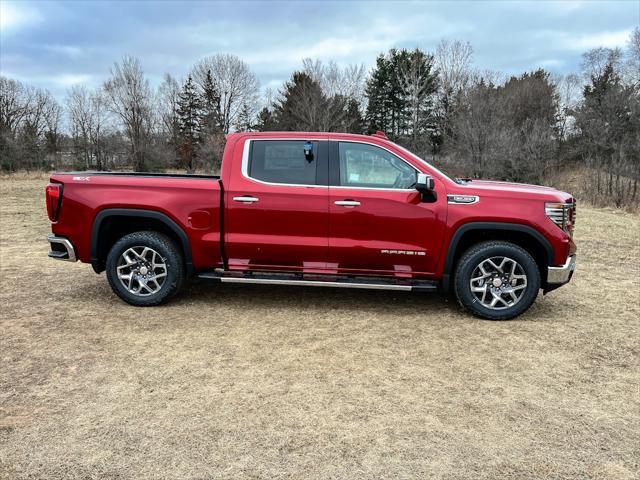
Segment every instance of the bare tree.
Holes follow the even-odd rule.
[[[320,85],[325,96],[330,98],[338,96],[355,100],[362,106],[365,96],[366,71],[363,64],[350,64],[342,68],[333,60],[326,64],[319,60],[312,60],[310,57],[303,59],[303,70],[306,74]]]
[[[471,45],[468,41],[442,39],[437,45],[434,57],[435,61],[435,66],[438,71],[441,90],[448,92],[454,92],[466,89],[469,85],[472,78],[471,66],[473,61],[473,49]]]
[[[61,136],[60,127],[62,120],[63,108],[55,101],[51,101],[48,106],[45,118],[46,126],[45,138],[46,142],[46,152],[49,159],[53,161],[53,167],[56,169],[59,163],[60,142]]]
[[[237,121],[244,104],[252,108],[256,107],[259,88],[259,82],[257,76],[252,72],[247,64],[236,56],[228,54],[218,54],[201,59],[192,69],[191,75],[198,86],[203,89],[209,72],[220,97],[220,107],[223,132],[227,134]]]
[[[8,78],[4,76],[0,76],[0,131],[13,135],[14,137],[19,126],[30,110],[32,90],[24,86],[21,82]]]
[[[76,145],[81,151],[82,157],[87,169],[90,169],[90,133],[93,122],[90,93],[84,85],[75,85],[68,92],[66,100],[68,118],[72,136]]]
[[[18,159],[22,167],[31,168],[41,168],[44,164],[44,156],[46,149],[45,147],[44,136],[47,130],[48,121],[57,108],[57,103],[48,91],[32,87],[26,87],[28,102],[28,107],[19,127],[18,144],[20,153]]]
[[[511,78],[503,84],[495,85],[489,81],[479,80],[466,94],[463,103],[453,118],[454,136],[453,150],[461,163],[466,163],[467,171],[475,177],[486,177],[537,183],[541,181],[545,173],[554,163],[555,145],[554,124],[557,112],[557,93],[548,73],[543,70],[538,71]]]
[[[473,79],[473,73],[471,69],[473,58],[473,50],[470,43],[459,40],[452,40],[442,39],[437,46],[434,58],[439,80],[438,97],[438,106],[439,128],[442,135],[446,137],[451,137],[451,119],[459,105],[461,97],[471,84]]]
[[[279,98],[279,93],[272,88],[269,87],[265,89],[263,96],[263,106],[271,110],[277,102]]]
[[[455,117],[450,121],[455,133],[455,139],[454,150],[458,157],[458,161],[462,164],[468,175],[479,178],[487,175],[489,170],[489,162],[492,154],[495,150],[494,145],[499,142],[498,133],[495,123],[498,118],[499,104],[499,99],[494,89],[483,82],[478,82],[465,96],[464,104],[455,113]]]
[[[24,84],[0,75],[0,147],[2,151],[2,167],[11,170],[15,168],[31,168],[42,167],[45,155],[50,152],[52,145],[51,140],[57,146],[60,118],[60,107],[51,94],[46,90]]]
[[[631,84],[640,85],[640,27],[636,27],[633,31],[630,37],[627,48],[627,61],[626,65],[627,75]]]
[[[583,157],[593,173],[588,180],[588,188],[592,200],[604,199],[615,202],[618,207],[637,201],[640,177],[640,89],[638,85],[626,84],[622,81],[620,71],[616,70],[616,58],[611,56],[600,76],[592,76],[590,83],[584,88],[584,99],[576,115],[577,123],[581,134],[579,138]]]
[[[24,126],[32,130],[35,136],[41,136],[44,132],[47,126],[47,117],[55,101],[49,92],[45,90],[28,87],[28,96],[30,99],[26,113],[23,118]]]
[[[96,160],[96,168],[100,170],[104,169],[106,165],[106,151],[105,141],[109,125],[109,115],[107,101],[103,90],[97,88],[92,94],[90,100],[93,119],[92,123],[92,127],[89,131],[93,155]]]
[[[615,71],[619,71],[623,55],[621,50],[617,48],[612,49],[603,47],[598,47],[585,52],[582,56],[582,61],[581,65],[583,74],[586,81],[603,76],[608,65],[611,65]]]
[[[104,141],[108,119],[108,115],[106,99],[102,90],[98,89],[92,92],[82,85],[75,85],[69,91],[66,99],[67,111],[72,136],[76,145],[80,150],[83,161],[88,169],[95,161],[96,169],[103,170],[105,157]]]
[[[176,80],[169,74],[165,74],[163,81],[158,89],[157,100],[156,104],[158,109],[158,115],[160,123],[161,134],[165,137],[168,144],[175,150],[179,141],[178,105],[180,93],[180,86]]]
[[[397,69],[395,75],[402,99],[405,103],[406,113],[408,121],[406,127],[412,138],[411,148],[419,148],[418,139],[422,137],[426,129],[431,128],[433,101],[433,96],[437,88],[437,75],[433,69],[434,60],[432,56],[417,49],[410,52],[400,51],[396,65]]]
[[[559,116],[557,126],[559,137],[562,141],[575,132],[575,120],[574,113],[581,101],[583,84],[578,75],[574,74],[570,74],[556,79],[555,82],[559,100]]]
[[[135,171],[143,171],[145,167],[145,155],[149,142],[152,119],[152,111],[151,107],[152,93],[147,79],[145,78],[138,59],[125,55],[120,64],[116,62],[111,70],[111,78],[105,82],[104,87],[109,107],[121,120],[130,142]]]

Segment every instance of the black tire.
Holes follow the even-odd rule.
[[[114,293],[127,303],[136,306],[155,306],[165,303],[178,293],[185,279],[185,270],[183,256],[171,239],[162,233],[151,231],[142,231],[129,234],[118,240],[111,249],[107,257],[106,268],[107,279]],[[142,290],[141,284],[134,281],[133,290],[138,285],[140,294],[132,293],[123,283],[118,276],[118,266],[123,263],[122,256],[126,251],[136,247],[148,247],[161,256],[160,260],[166,267],[159,267],[157,271],[159,277],[164,270],[167,275],[154,284],[153,288],[160,288],[152,294],[149,290]]]
[[[505,241],[489,241],[475,245],[465,252],[457,265],[454,280],[454,289],[458,302],[464,309],[481,318],[493,320],[506,320],[514,318],[526,311],[533,303],[537,297],[541,282],[539,268],[534,259],[527,251],[516,245]],[[502,302],[495,306],[501,309],[494,309],[484,305],[481,300],[472,292],[470,283],[474,272],[483,261],[494,257],[508,257],[519,264],[519,272],[523,271],[526,276],[526,286],[520,298],[511,306],[506,305]],[[487,288],[492,289],[487,280],[482,282],[487,282]],[[508,296],[507,301],[512,302]],[[482,292],[477,294],[482,297]],[[505,282],[506,287],[511,288]],[[491,296],[487,301],[492,300]]]

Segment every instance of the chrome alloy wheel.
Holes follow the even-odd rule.
[[[470,282],[471,291],[477,300],[485,307],[494,310],[501,310],[512,307],[520,301],[527,287],[527,276],[522,266],[511,258],[498,256],[483,260],[477,265],[472,274]]]
[[[135,246],[127,249],[120,257],[117,268],[117,275],[123,286],[131,293],[138,296],[148,296],[157,293],[162,287],[166,279],[167,273],[166,259],[161,256],[158,252],[148,247],[140,246]]]

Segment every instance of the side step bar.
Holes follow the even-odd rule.
[[[394,280],[386,282],[380,279],[370,280],[361,278],[357,279],[333,280],[312,280],[306,279],[299,275],[271,277],[264,275],[256,276],[252,275],[238,276],[228,276],[215,272],[205,272],[198,275],[199,278],[209,280],[225,283],[245,283],[269,285],[293,285],[317,287],[327,287],[350,288],[366,289],[408,291],[434,292],[438,290],[437,283],[423,280],[404,283],[398,283]]]

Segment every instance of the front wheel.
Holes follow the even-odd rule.
[[[183,257],[172,240],[164,234],[152,231],[142,231],[129,234],[123,237],[114,244],[107,257],[106,270],[108,280],[113,291],[124,301],[135,306],[154,306],[164,303],[174,296],[180,289],[185,278]]]
[[[535,300],[541,283],[539,270],[535,261],[527,251],[512,243],[499,241],[491,241],[478,244],[469,249],[458,262],[454,280],[456,297],[463,308],[482,318],[494,320],[506,320],[516,317],[528,309]]]

